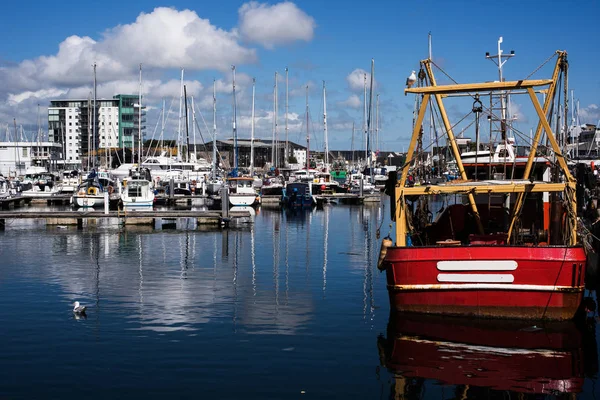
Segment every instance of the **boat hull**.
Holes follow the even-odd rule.
[[[73,203],[78,207],[100,207],[104,206],[104,196],[92,195],[73,195]]]
[[[248,194],[229,194],[229,201],[231,206],[253,206],[256,202],[256,195]]]
[[[388,248],[384,264],[386,271],[391,308],[397,311],[436,314],[502,318],[566,320],[573,318],[583,297],[586,255],[582,247],[530,247],[483,245],[476,246],[400,247]]]

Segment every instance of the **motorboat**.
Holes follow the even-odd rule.
[[[253,177],[232,177],[227,179],[227,183],[229,202],[231,206],[251,206],[256,205],[258,196],[253,186]]]
[[[149,169],[141,169],[131,170],[131,176],[124,178],[120,198],[123,205],[126,208],[152,207],[155,200],[155,194]]]

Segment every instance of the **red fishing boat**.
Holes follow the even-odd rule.
[[[559,143],[555,138],[547,118],[561,79],[565,78],[567,69],[566,52],[556,51],[557,60],[551,79],[505,81],[468,84],[436,85],[431,59],[421,61],[418,85],[404,91],[418,95],[418,111],[406,160],[395,187],[390,191],[396,237],[394,247],[390,238],[383,242],[379,268],[386,271],[391,308],[397,311],[487,317],[565,320],[572,318],[581,303],[584,287],[586,255],[577,238],[576,183],[568,168]],[[484,110],[479,96],[504,96],[527,93],[540,119],[521,175],[484,180],[469,180],[455,138],[452,125],[444,107],[445,98],[470,96],[474,98],[473,114],[477,122],[482,111],[493,115],[493,109]],[[416,150],[422,142],[422,125],[426,111],[436,107],[461,179],[445,183],[408,186],[409,169],[418,172],[420,156]],[[546,153],[540,147],[543,131],[551,147]],[[433,210],[438,211],[440,198],[444,208],[433,221]],[[538,95],[542,91],[547,96],[542,107]],[[504,115],[498,119],[504,128]],[[432,197],[437,196],[437,205],[433,204]],[[505,141],[507,132],[501,132]]]
[[[533,326],[521,320],[488,320],[414,315],[391,316],[386,337],[381,335],[378,339],[381,364],[394,374],[394,389],[397,395],[407,395],[410,390],[409,383],[421,382],[425,379],[431,379],[449,385],[456,385],[457,390],[464,392],[462,398],[494,397],[489,393],[483,395],[485,390],[522,393],[554,394],[561,393],[578,393],[582,391],[586,373],[591,374],[597,372],[593,359],[597,359],[597,350],[585,346],[595,343],[594,333],[579,329],[572,321],[554,322],[542,327]],[[589,363],[585,363],[587,356],[591,359]]]

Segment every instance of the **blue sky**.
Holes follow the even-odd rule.
[[[330,149],[347,149],[351,148],[351,126],[354,121],[359,131],[362,124],[362,108],[352,96],[363,96],[349,83],[349,75],[357,69],[369,70],[371,57],[375,59],[376,92],[380,94],[380,150],[401,151],[409,141],[414,97],[403,95],[405,78],[427,54],[427,33],[432,31],[434,60],[458,82],[490,81],[497,77],[495,66],[483,57],[487,50],[495,54],[498,36],[504,36],[504,51],[515,50],[517,56],[506,64],[505,77],[510,80],[524,78],[558,49],[568,50],[570,65],[569,84],[580,104],[581,123],[597,123],[600,116],[600,79],[596,71],[600,61],[600,28],[593,21],[600,11],[599,1],[576,1],[559,5],[546,2],[506,1],[499,3],[463,1],[433,1],[411,2],[373,1],[366,4],[335,0],[323,1],[307,0],[289,4],[234,1],[204,2],[176,1],[168,3],[107,0],[101,3],[63,2],[37,2],[26,6],[13,2],[4,5],[0,36],[12,39],[0,41],[0,140],[13,118],[29,132],[37,129],[37,103],[41,106],[44,124],[46,119],[45,108],[52,98],[88,97],[92,78],[91,62],[98,61],[99,97],[110,97],[117,92],[137,92],[137,64],[144,64],[145,100],[153,108],[148,115],[148,133],[152,136],[162,98],[169,104],[176,97],[165,136],[173,138],[178,102],[179,62],[186,65],[185,80],[207,122],[212,118],[210,103],[213,78],[222,84],[218,97],[219,134],[230,137],[231,96],[227,91],[231,77],[228,66],[235,62],[239,79],[239,135],[248,138],[252,76],[257,80],[257,137],[271,138],[272,94],[275,70],[283,77],[285,67],[289,66],[290,82],[290,140],[304,142],[304,85],[310,84],[311,129],[314,143],[322,147],[322,80],[326,81]],[[533,125],[533,116],[525,98],[514,98],[513,103],[518,114],[517,127],[526,133]],[[279,79],[279,136],[283,139],[285,80]],[[469,111],[471,105],[459,103],[450,109],[456,117]],[[552,67],[550,63],[534,77],[549,77]],[[361,148],[362,140],[357,130],[354,148]],[[177,30],[184,22],[194,26],[192,30]],[[183,43],[204,37],[183,51]],[[165,26],[159,27],[156,20],[163,20]],[[139,20],[140,13],[145,13],[147,18]],[[438,72],[440,83],[446,82]],[[69,46],[63,45],[70,36]]]

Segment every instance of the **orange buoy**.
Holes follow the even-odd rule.
[[[384,271],[386,268],[384,265],[384,261],[387,254],[387,249],[393,245],[392,239],[388,236],[382,240],[379,257],[377,267],[380,271]]]

